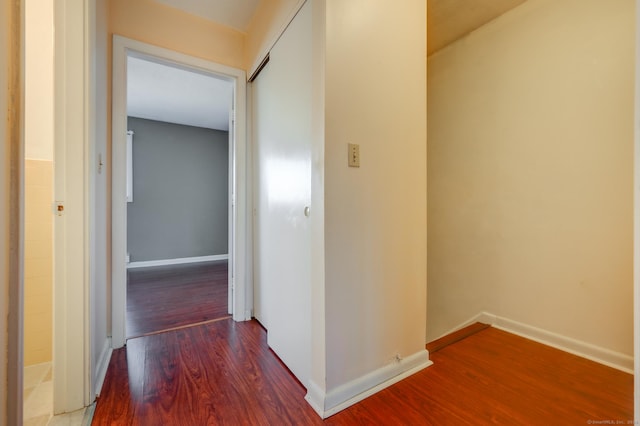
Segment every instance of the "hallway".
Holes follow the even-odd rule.
[[[265,331],[257,321],[239,322],[226,319],[207,324],[129,340],[126,348],[116,350],[113,355],[102,392],[97,403],[93,425],[132,424],[210,425],[227,424],[233,425],[394,424],[416,425],[469,424],[585,424],[589,421],[613,419],[625,422],[633,417],[633,376],[625,373],[494,328],[487,328],[431,354],[434,365],[322,421],[304,399],[305,390],[267,346]]]

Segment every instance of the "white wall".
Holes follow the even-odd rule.
[[[324,197],[325,233],[326,390],[329,394],[345,384],[362,379],[365,375],[393,364],[396,355],[402,358],[424,353],[426,312],[426,3],[422,0],[406,0],[401,4],[380,0],[327,0],[326,5],[325,131]],[[360,144],[361,168],[347,168],[347,143]]]
[[[633,212],[634,5],[634,0],[531,0],[429,58],[428,62],[429,158],[428,162],[429,226],[429,258],[428,339],[434,338],[483,311],[629,356],[633,354],[632,254]]]
[[[324,187],[325,181],[325,76],[326,20],[326,0],[312,0],[312,73],[311,138],[311,205],[313,209],[310,216],[311,262],[311,291],[310,296],[311,308],[311,367],[309,388],[312,389],[311,382],[318,388],[314,389],[322,394],[326,394],[326,344],[325,271],[325,199]]]

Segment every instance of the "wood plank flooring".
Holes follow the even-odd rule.
[[[129,338],[207,321],[228,317],[228,268],[226,260],[191,264],[128,269],[126,333]]]
[[[126,348],[114,352],[102,392],[97,403],[93,425],[468,425],[500,424],[509,425],[585,425],[589,421],[630,421],[633,415],[633,380],[631,375],[493,328],[486,328],[431,355],[434,365],[323,421],[315,413],[304,400],[305,390],[267,346],[265,330],[255,321],[240,323],[227,320],[129,340]]]
[[[434,365],[363,401],[358,408],[363,424],[375,424],[383,419],[391,424],[450,425],[585,425],[590,421],[628,421],[633,419],[633,376],[611,368],[494,328],[488,328],[441,349],[430,356]]]
[[[265,330],[255,321],[239,323],[229,319],[194,327],[129,340],[126,348],[114,352],[101,395],[96,406],[93,425],[222,425],[317,424],[321,421],[304,400],[305,390],[291,375],[267,346]]]

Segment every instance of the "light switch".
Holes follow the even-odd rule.
[[[350,143],[348,145],[348,166],[351,167],[360,167],[360,158],[359,145]]]

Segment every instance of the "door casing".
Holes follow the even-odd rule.
[[[114,35],[113,44],[112,145],[112,343],[113,348],[124,346],[126,339],[125,321],[126,309],[126,232],[127,228],[126,205],[126,134],[127,130],[126,99],[127,57],[133,54],[190,69],[194,69],[226,79],[234,85],[234,118],[230,132],[234,139],[230,141],[231,172],[230,205],[232,212],[230,219],[230,234],[233,238],[229,242],[229,265],[232,295],[231,312],[235,321],[244,321],[251,318],[251,308],[248,298],[247,270],[246,193],[247,189],[246,168],[246,75],[244,71],[141,42]]]

